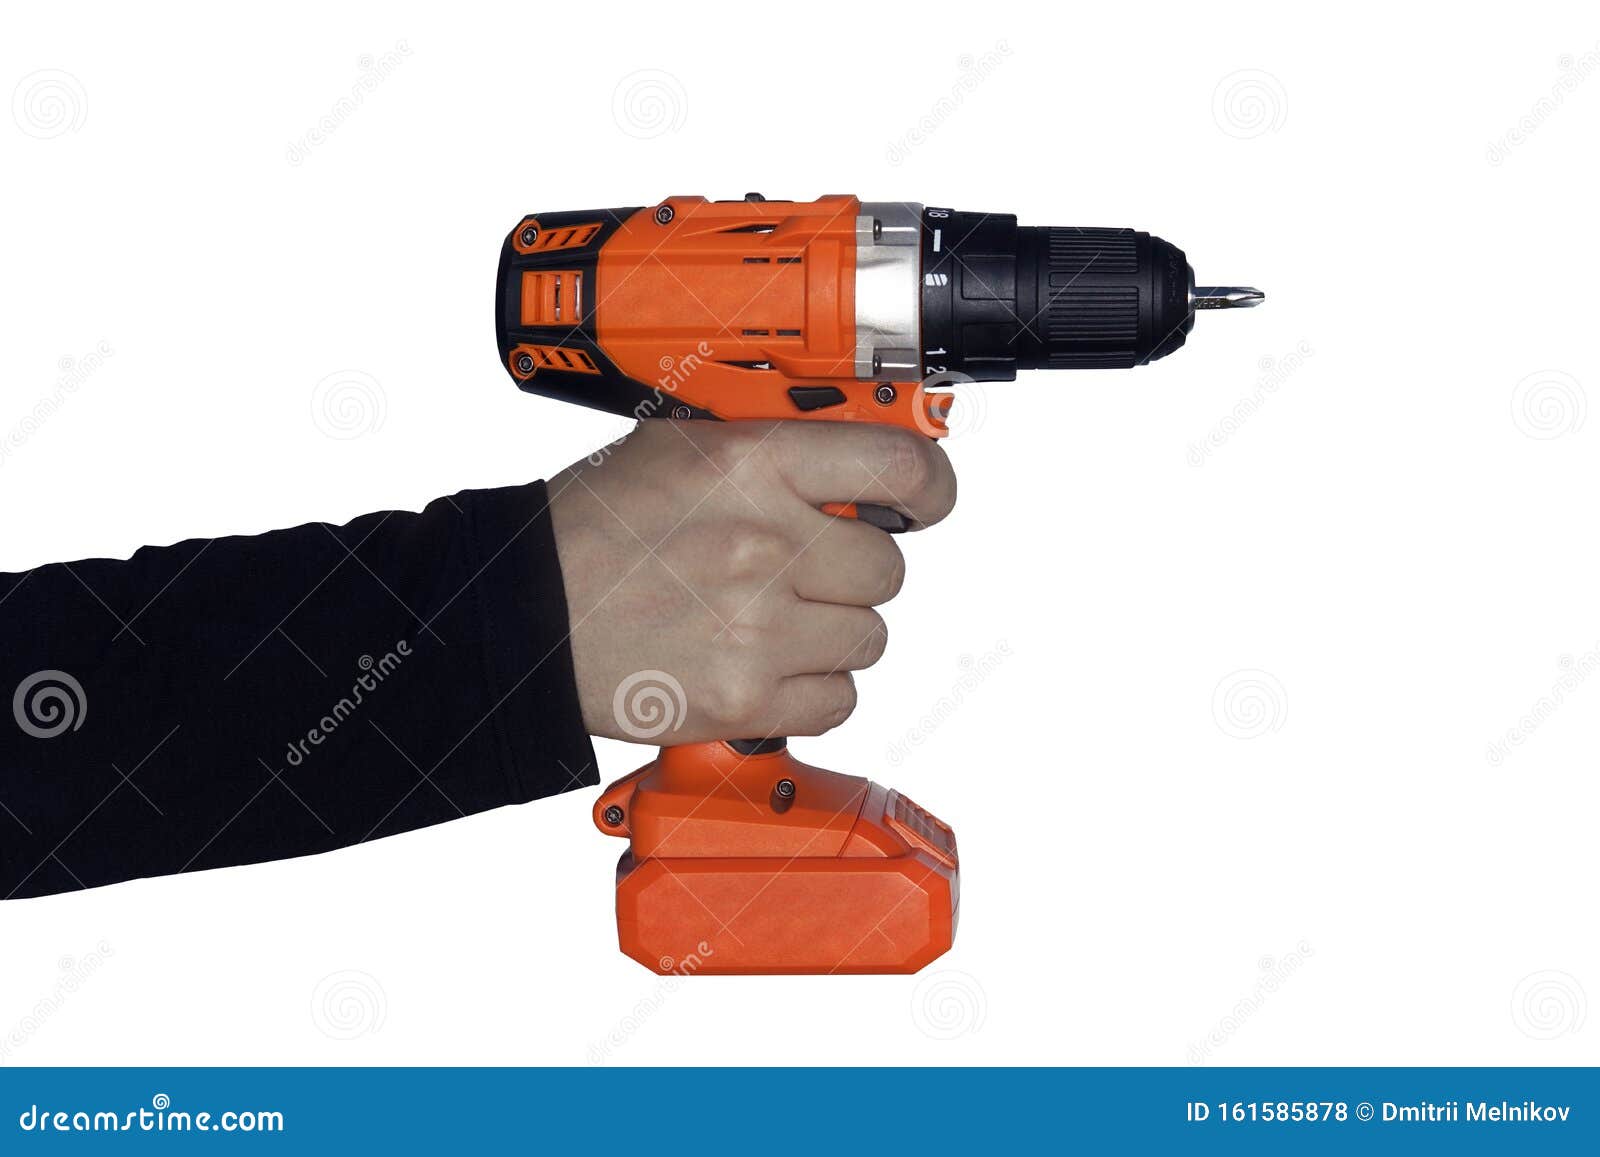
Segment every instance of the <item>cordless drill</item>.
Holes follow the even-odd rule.
[[[496,321],[501,362],[525,391],[643,419],[800,419],[889,423],[939,437],[947,432],[954,382],[1014,380],[1018,370],[1135,367],[1183,346],[1197,310],[1255,306],[1265,295],[1247,287],[1197,287],[1184,253],[1160,238],[1126,229],[1019,227],[1016,217],[835,196],[797,203],[748,194],[740,201],[675,196],[652,206],[528,215],[503,243],[497,284]],[[951,947],[959,909],[958,854],[951,828],[895,790],[796,761],[781,737],[662,747],[656,759],[603,791],[592,811],[600,831],[630,840],[616,871],[616,915],[621,949],[661,973],[913,973]],[[861,503],[835,503],[823,509],[895,532],[908,528],[903,511]]]

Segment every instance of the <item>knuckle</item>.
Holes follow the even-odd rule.
[[[730,570],[736,577],[766,581],[774,577],[786,564],[789,558],[788,543],[784,536],[766,526],[749,524],[733,528],[727,550],[727,562]]]
[[[754,719],[769,696],[763,679],[747,664],[730,661],[714,666],[702,694],[701,708],[706,716],[716,724],[729,726],[742,725]]]
[[[767,447],[766,430],[768,423],[752,422],[725,423],[715,430],[701,449],[719,475],[736,475],[766,462],[769,454]]]

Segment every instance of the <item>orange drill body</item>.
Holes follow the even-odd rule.
[[[710,201],[697,197],[673,197],[652,208],[530,215],[511,232],[503,255],[498,308],[502,357],[520,387],[634,417],[778,419],[808,418],[897,424],[939,437],[945,430],[942,414],[948,396],[910,388],[883,393],[876,377],[858,378],[857,260],[863,203],[853,196],[827,196],[812,202]],[[916,311],[915,253],[905,264],[912,275],[904,289],[906,311]]]

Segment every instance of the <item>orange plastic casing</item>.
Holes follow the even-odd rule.
[[[856,290],[859,198],[832,194],[812,201],[711,201],[699,196],[673,196],[647,208],[526,215],[506,239],[500,276],[500,346],[506,366],[523,389],[640,417],[857,421],[896,425],[939,438],[946,433],[950,394],[903,383],[899,389],[856,376]],[[790,390],[820,387],[836,390],[842,399],[818,409],[798,406]]]
[[[618,866],[615,897],[621,951],[651,970],[662,974],[913,973],[949,949],[956,929],[959,895],[957,848],[952,830],[901,795],[867,780],[811,767],[782,750],[746,756],[721,742],[662,748],[656,760],[607,788],[593,807],[599,830],[631,841]]]

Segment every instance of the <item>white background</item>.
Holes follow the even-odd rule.
[[[922,977],[657,980],[615,951],[609,891],[618,844],[595,833],[586,791],[314,859],[159,880],[0,908],[0,1063],[1600,1063],[1600,948],[1595,912],[1600,620],[1596,304],[1600,25],[1591,4],[1525,4],[1476,17],[1353,3],[1328,19],[1282,4],[866,6],[817,2],[798,12],[755,4],[453,7],[282,5],[246,13],[12,5],[0,27],[1,167],[0,569],[423,504],[439,494],[542,477],[626,430],[623,420],[519,394],[496,362],[489,297],[500,239],[524,212],[647,203],[671,194],[811,196],[836,192],[1017,213],[1026,224],[1138,226],[1183,246],[1203,281],[1261,285],[1271,300],[1255,313],[1202,317],[1182,353],[1136,372],[1038,373],[983,389],[951,444],[963,498],[948,524],[906,543],[911,573],[855,719],[800,755],[897,785],[957,827],[965,865],[957,946]],[[400,62],[317,144],[303,141],[389,52]],[[320,404],[339,375],[360,385],[342,430]],[[628,772],[648,750],[602,744],[603,774]],[[65,363],[96,366],[60,399]],[[961,662],[1001,656],[974,686]]]

